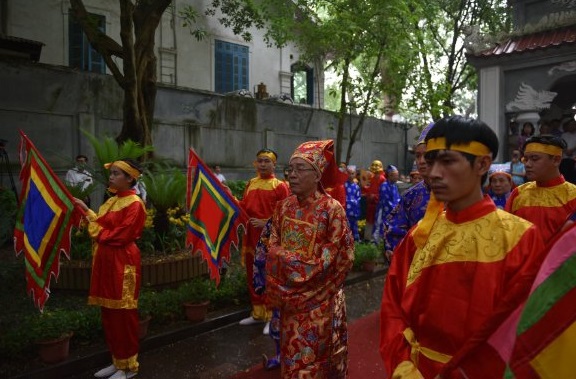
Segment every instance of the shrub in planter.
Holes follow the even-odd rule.
[[[358,270],[364,269],[364,266],[368,263],[375,263],[377,259],[382,255],[381,251],[378,245],[368,242],[370,243],[356,243],[355,247],[354,268]]]
[[[57,309],[49,310],[45,308],[44,312],[31,315],[28,321],[28,327],[35,340],[46,340],[55,339],[74,331],[78,328],[77,316],[77,312],[61,309]]]
[[[210,280],[206,278],[196,278],[178,288],[182,298],[182,304],[185,315],[188,320],[194,322],[205,320],[212,295],[216,285]]]
[[[67,359],[69,352],[69,342],[74,332],[78,327],[76,312],[61,309],[49,310],[45,309],[43,313],[37,314],[30,316],[28,327],[34,339],[34,343],[37,345],[40,358],[46,363],[55,363]]]

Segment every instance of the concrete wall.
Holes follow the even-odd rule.
[[[252,164],[256,151],[264,147],[274,148],[279,154],[279,172],[297,145],[308,140],[336,138],[337,115],[332,112],[275,102],[217,95],[209,92],[182,88],[160,87],[157,97],[153,135],[156,156],[172,159],[185,168],[189,148],[193,147],[208,165],[219,164],[228,179],[247,179],[255,174]],[[117,136],[122,126],[122,92],[111,76],[79,72],[63,67],[0,60],[0,138],[8,140],[6,150],[13,167],[14,176],[17,180],[17,151],[19,140],[18,130],[23,130],[31,139],[56,172],[62,176],[73,163],[73,158],[80,153],[88,154],[91,164],[95,161],[94,153],[79,128],[87,130],[97,136]],[[396,164],[403,173],[410,170],[413,156],[407,154],[408,164],[405,163],[405,132],[400,125],[368,117],[358,141],[354,144],[351,164],[367,168],[372,160],[379,159],[385,164]],[[412,144],[419,133],[414,126],[407,134],[408,144]],[[350,134],[350,125],[356,125],[357,117],[346,119],[345,137]],[[1,182],[6,186],[8,181],[4,175]]]

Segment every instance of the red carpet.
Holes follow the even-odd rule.
[[[349,353],[348,378],[352,379],[379,378],[384,376],[384,370],[379,353],[379,310],[371,314],[352,322],[349,326]],[[267,371],[263,369],[260,363],[246,371],[236,374],[232,379],[280,379],[280,370]]]

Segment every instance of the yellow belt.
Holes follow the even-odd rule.
[[[412,329],[407,327],[403,332],[404,337],[411,347],[411,354],[410,352],[411,359],[415,366],[418,367],[418,363],[419,353],[431,360],[442,363],[446,363],[453,357],[422,346],[419,344]]]

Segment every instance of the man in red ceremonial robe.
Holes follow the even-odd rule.
[[[88,304],[101,307],[101,317],[107,345],[112,355],[112,364],[94,374],[99,378],[122,379],[135,377],[138,372],[139,364],[137,360],[139,347],[138,330],[138,303],[141,275],[141,264],[140,251],[135,242],[141,235],[146,219],[146,212],[143,201],[135,193],[134,186],[142,171],[138,163],[132,160],[126,159],[104,165],[110,169],[109,190],[114,193],[100,208],[98,214],[89,209],[83,201],[75,199],[76,204],[85,211],[88,222],[88,230],[90,237],[94,240],[92,270]]]
[[[252,306],[252,312],[250,316],[240,321],[240,325],[249,325],[261,322],[268,322],[271,317],[271,310],[266,307],[265,300],[265,295],[259,295],[255,293],[253,283],[253,268],[255,248],[266,223],[271,216],[277,203],[287,197],[290,192],[288,185],[283,181],[276,178],[274,172],[277,160],[277,154],[270,149],[261,149],[256,155],[255,167],[257,171],[257,177],[251,179],[246,187],[240,204],[249,217],[246,237],[243,241],[242,254],[247,273],[247,280]],[[269,324],[267,323],[264,329],[264,334],[268,334]]]
[[[493,131],[483,122],[459,116],[453,116],[439,120],[427,134],[425,156],[432,195],[424,217],[397,246],[385,283],[381,309],[380,350],[388,378],[502,378],[505,366],[497,352],[486,343],[489,336],[526,297],[543,257],[543,243],[536,227],[529,222],[497,208],[488,196],[482,193],[482,184],[498,151],[498,140]]]
[[[381,184],[386,181],[386,177],[384,171],[382,163],[378,160],[374,160],[371,164],[370,171],[373,175],[370,181],[370,185],[363,188],[363,194],[366,199],[366,222],[364,232],[364,240],[373,240],[374,225],[376,214],[376,210],[379,199],[379,193]]]
[[[549,243],[561,230],[570,215],[576,211],[576,185],[566,181],[559,170],[560,163],[562,159],[562,151],[566,148],[566,144],[560,137],[550,136],[533,136],[526,140],[524,147],[524,163],[528,182],[514,189],[507,201],[505,209],[510,212],[531,222],[538,226],[545,243]]]
[[[294,151],[289,164],[289,180],[293,195],[278,203],[272,219],[266,264],[266,292],[269,303],[280,310],[280,350],[281,378],[286,379],[344,379],[347,373],[347,338],[346,309],[343,286],[346,277],[352,266],[354,254],[354,240],[342,205],[326,193],[324,188],[333,186],[339,174],[333,154],[333,140],[304,142]]]

